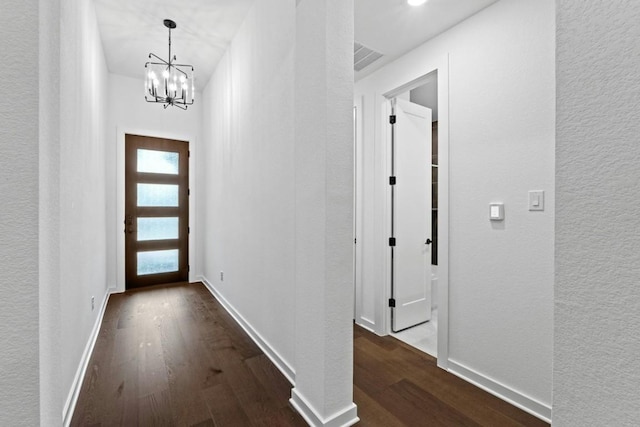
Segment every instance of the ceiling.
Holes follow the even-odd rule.
[[[153,52],[162,58],[168,58],[168,29],[162,24],[165,17],[177,22],[177,28],[172,31],[172,52],[177,55],[178,63],[192,64],[196,71],[196,85],[200,90],[204,87],[246,15],[254,0],[190,0],[186,2],[171,0],[94,0],[101,35],[108,66],[112,73],[141,78],[149,53]],[[354,0],[355,16],[355,39],[360,43],[382,54],[381,58],[371,65],[356,73],[356,79],[360,78],[446,30],[497,0],[430,0],[424,5],[417,7],[408,6],[405,0]]]
[[[429,0],[423,5],[415,7],[409,6],[405,0],[354,0],[355,30],[355,40],[365,46],[383,55],[380,59],[356,74],[357,80],[440,34],[498,0]]]

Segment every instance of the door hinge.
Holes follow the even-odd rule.
[[[357,242],[357,240],[355,237],[354,239],[354,244],[358,243]]]
[[[389,179],[389,185],[396,185],[396,177],[394,176],[390,176]]]
[[[188,157],[190,157],[190,150],[188,150]]]
[[[390,237],[392,238],[389,238],[389,246],[394,247],[396,246],[396,239],[394,237]]]
[[[392,298],[390,298],[388,302],[389,303],[389,307],[395,308],[396,306],[396,300]]]
[[[396,115],[390,115],[389,118],[389,123],[391,124],[395,124],[396,122]]]
[[[188,189],[188,196],[190,196],[190,189]]]
[[[190,234],[190,227],[188,227],[188,234]]]

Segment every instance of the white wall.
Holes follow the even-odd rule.
[[[15,99],[6,99],[0,106],[0,195],[2,202],[0,213],[0,263],[2,296],[0,300],[0,396],[0,425],[39,425],[38,301],[38,92],[38,1],[10,1],[2,4],[3,9],[0,19],[0,44],[6,66],[0,84],[1,93],[16,94]]]
[[[105,158],[107,142],[106,138],[108,74],[92,2],[61,2],[60,17],[60,120],[59,169],[50,171],[52,179],[59,179],[59,242],[49,242],[59,250],[59,277],[61,318],[60,359],[60,392],[65,400],[72,387],[80,362],[108,289],[106,256],[107,208]],[[91,296],[95,297],[95,310],[91,309]]]
[[[256,2],[216,70],[204,92],[204,103],[202,167],[207,185],[202,191],[205,202],[205,217],[204,276],[263,337],[290,368],[294,362],[294,233],[294,131],[292,120],[294,109],[293,88],[295,25],[295,7],[286,0],[267,5]],[[224,271],[224,281],[220,280],[220,271]]]
[[[554,357],[553,419],[556,426],[595,425],[632,426],[640,423],[640,334],[640,219],[637,195],[640,191],[640,110],[638,103],[640,92],[640,2],[585,2],[558,0],[557,5],[557,106],[556,191],[557,195]]]
[[[382,113],[375,97],[427,73],[434,59],[449,55],[449,71],[450,238],[449,255],[449,368],[467,374],[486,386],[523,398],[522,403],[543,417],[550,417],[553,329],[554,150],[554,1],[511,0],[498,2],[357,83],[356,102],[362,100],[364,113],[363,176],[363,237],[363,284],[359,322],[373,321],[372,327],[379,333],[385,333],[383,304],[387,276],[383,269],[387,254],[384,231],[385,185],[380,118]],[[529,212],[527,206],[528,190],[545,190],[545,212]],[[506,220],[496,225],[488,220],[489,202],[504,202]]]
[[[119,292],[124,291],[124,242],[117,239],[122,236],[122,226],[124,218],[124,134],[127,133],[189,141],[191,154],[190,171],[190,185],[192,197],[190,201],[190,220],[191,234],[190,239],[191,279],[201,274],[201,260],[197,259],[201,242],[198,224],[199,218],[196,193],[199,172],[193,160],[199,156],[198,152],[201,126],[203,100],[200,93],[196,92],[195,103],[186,110],[170,107],[165,110],[162,104],[149,103],[144,100],[144,80],[110,74],[109,79],[107,139],[106,159],[107,177],[107,236],[108,284]],[[140,72],[142,77],[144,70],[143,65]]]
[[[295,385],[293,402],[308,420],[316,425],[344,425],[355,420],[355,407],[352,402],[351,238],[352,164],[350,138],[351,132],[350,109],[352,89],[352,4],[343,0],[305,0],[296,4],[287,0],[255,3],[204,91],[203,146],[199,164],[204,173],[201,196],[205,202],[204,221],[204,277],[207,283]],[[330,52],[334,54],[334,63],[327,65]]]

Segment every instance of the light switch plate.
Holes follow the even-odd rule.
[[[504,220],[504,204],[500,203],[491,203],[490,206],[490,220],[493,221],[500,221]]]
[[[544,191],[540,190],[533,191],[529,191],[529,211],[544,211]]]

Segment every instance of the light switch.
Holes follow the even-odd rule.
[[[544,211],[544,191],[539,190],[537,191],[529,191],[529,211]]]
[[[494,203],[490,204],[490,220],[493,221],[499,221],[504,220],[504,205],[501,203]]]

